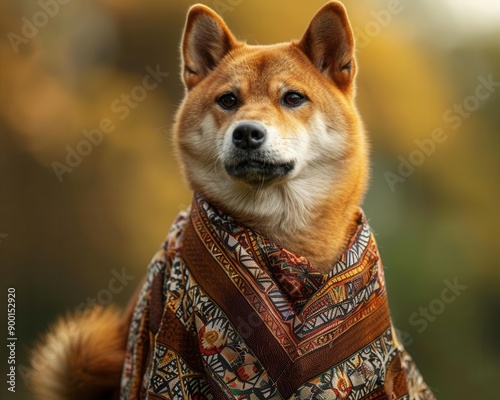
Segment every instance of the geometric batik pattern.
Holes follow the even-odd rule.
[[[385,333],[367,346],[357,352],[312,380],[303,385],[290,399],[313,399],[317,400],[326,399],[361,399],[380,388],[384,386],[384,378],[387,373],[386,369],[398,354],[398,350],[394,344],[390,328]]]
[[[191,370],[182,358],[172,349],[158,344],[155,349],[154,358],[154,363],[149,394],[154,394],[163,399],[182,400],[191,397],[199,399],[206,399],[211,398],[210,390],[210,386],[204,374]]]

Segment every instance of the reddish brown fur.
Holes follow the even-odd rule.
[[[120,382],[120,377],[125,355],[125,347],[128,329],[128,320],[124,323],[119,311],[111,309],[96,309],[79,316],[72,316],[59,320],[38,344],[33,353],[32,360],[33,369],[29,376],[29,384],[37,399],[44,400],[59,400],[68,399],[77,400],[100,399],[104,395],[109,399],[117,395]]]

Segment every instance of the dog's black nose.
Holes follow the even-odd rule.
[[[233,144],[239,149],[244,150],[248,150],[257,149],[265,142],[266,138],[266,132],[265,127],[257,123],[246,122],[239,125],[234,129],[233,134]]]

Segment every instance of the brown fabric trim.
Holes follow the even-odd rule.
[[[211,390],[211,396],[212,394],[214,400],[228,400],[228,395],[222,391],[222,390],[219,386],[213,379],[209,379],[209,382]]]
[[[254,315],[255,312],[234,286],[225,273],[221,270],[208,252],[204,251],[205,247],[196,233],[191,219],[186,225],[183,247],[183,257],[188,266],[191,273],[196,281],[211,298],[225,313],[242,338],[246,342],[266,368],[269,375],[273,380],[279,378],[290,363],[288,356],[279,346],[270,348],[263,344],[275,344],[275,338],[263,323],[257,327],[253,327],[245,321],[245,316]],[[279,392],[293,393],[293,388],[287,380],[280,380],[278,386]]]
[[[144,311],[144,316],[140,323],[139,331],[140,333],[135,343],[135,352],[140,355],[137,365],[134,366],[132,373],[135,376],[143,376],[148,364],[151,362],[154,355],[151,349],[151,341],[153,338],[147,328],[149,325],[149,299]],[[143,399],[142,392],[143,394],[142,385],[142,379],[133,380],[129,390],[129,398],[139,399]]]
[[[355,325],[355,329],[349,329],[329,344],[309,353],[296,361],[288,367],[285,373],[286,379],[297,384],[292,393],[284,392],[285,398],[289,396],[302,386],[306,382],[318,376],[355,353],[378,338],[389,328],[390,324],[389,314],[386,301],[383,302],[385,303],[369,316]]]
[[[156,343],[174,350],[193,371],[204,373],[204,368],[201,353],[200,355],[198,337],[186,331],[185,327],[179,319],[178,319],[170,308],[166,307],[163,314],[161,328],[155,339]]]
[[[148,393],[147,397],[150,399],[166,400],[164,396],[160,396],[152,393]]]
[[[160,273],[153,281],[151,286],[150,293],[150,300],[149,304],[150,310],[150,317],[149,327],[152,333],[155,335],[157,334],[160,328],[162,321],[162,316],[164,311],[165,301],[165,297],[163,291],[164,274]]]
[[[391,400],[388,396],[386,392],[383,387],[376,389],[375,391],[362,398],[361,400]]]

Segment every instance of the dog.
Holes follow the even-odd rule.
[[[365,131],[355,104],[357,62],[355,56],[355,39],[343,4],[332,0],[317,12],[300,40],[268,46],[252,46],[237,40],[220,17],[208,7],[196,4],[189,11],[181,44],[183,81],[187,91],[175,118],[173,140],[184,176],[195,196],[190,209],[178,215],[165,242],[152,261],[145,280],[126,312],[94,309],[81,316],[62,319],[34,350],[33,390],[39,399],[286,399],[435,399],[396,336],[390,320],[382,266],[373,236],[360,208],[369,176],[369,150]]]

